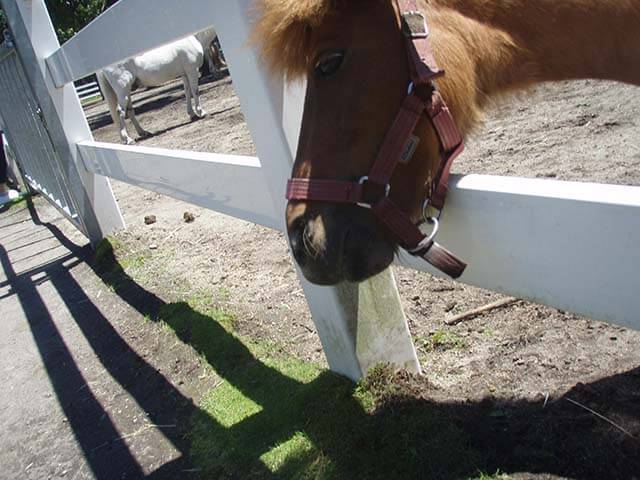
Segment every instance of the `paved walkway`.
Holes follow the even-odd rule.
[[[193,408],[190,400],[130,344],[125,326],[142,319],[145,308],[151,308],[160,301],[144,290],[124,298],[106,287],[88,261],[93,254],[85,241],[55,210],[40,199],[36,202],[38,215],[31,205],[23,204],[0,210],[0,382],[3,387],[0,393],[0,477],[10,479],[79,479],[186,478],[189,466],[184,459],[189,449],[180,431],[179,407]]]

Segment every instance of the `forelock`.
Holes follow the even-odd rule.
[[[311,35],[313,28],[319,25],[335,10],[338,0],[257,0],[255,6],[255,19],[252,40],[258,47],[262,58],[272,71],[286,74],[290,78],[300,77],[305,74],[313,54],[313,48]]]

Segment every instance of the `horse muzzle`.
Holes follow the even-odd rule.
[[[375,219],[367,210],[351,205],[313,204],[316,202],[290,202],[287,211],[288,236],[292,252],[304,275],[310,282],[321,285],[334,285],[343,281],[359,282],[379,273],[390,265],[395,256],[395,245],[384,237]]]

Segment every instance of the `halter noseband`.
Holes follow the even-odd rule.
[[[462,137],[446,104],[433,81],[444,74],[436,65],[428,40],[429,33],[425,17],[417,8],[415,0],[397,0],[409,63],[411,81],[408,92],[378,154],[370,173],[356,182],[334,180],[293,178],[288,182],[286,196],[287,200],[306,200],[336,203],[351,203],[371,209],[373,214],[387,227],[403,248],[413,255],[420,257],[444,273],[454,278],[461,276],[467,266],[462,260],[434,241],[438,228],[438,220],[445,201],[450,169],[453,161],[464,149]],[[429,118],[439,139],[441,159],[437,173],[423,206],[424,220],[433,225],[433,232],[426,236],[411,220],[409,216],[390,200],[390,179],[399,160],[415,147],[412,136],[419,120],[425,112]],[[438,213],[435,217],[426,215],[430,207]]]

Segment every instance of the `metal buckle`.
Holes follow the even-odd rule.
[[[410,11],[401,13],[402,23],[402,31],[407,38],[426,38],[429,34],[426,18],[420,11]]]
[[[430,198],[427,197],[424,201],[422,207],[422,212],[423,220],[429,224],[431,219],[439,220],[442,214],[442,211],[430,205]],[[429,211],[430,207],[435,213],[434,215],[429,215]]]
[[[407,90],[407,95],[410,96],[415,93],[420,98],[426,103],[431,103],[432,101],[433,93],[438,91],[438,87],[435,78],[443,75],[445,71],[440,71],[436,73],[435,72],[434,77],[429,78],[428,81],[423,84],[419,84],[419,86],[426,84],[431,88],[430,93],[431,97],[425,99],[416,93],[416,87],[413,81],[410,81]]]
[[[365,203],[361,202],[357,202],[356,204],[361,207],[369,209],[373,208],[372,207],[372,205]],[[364,176],[359,179],[358,184],[362,185],[365,183],[369,180],[369,176]],[[386,184],[385,189],[385,197],[389,197],[390,192],[391,188],[390,184]]]
[[[409,84],[407,92],[407,95],[412,95],[415,88],[413,81],[412,80]]]
[[[438,219],[434,217],[431,217],[425,220],[433,226],[433,231],[427,236],[414,248],[406,251],[412,254],[419,254],[423,250],[431,246],[437,235],[439,231],[440,224]]]

